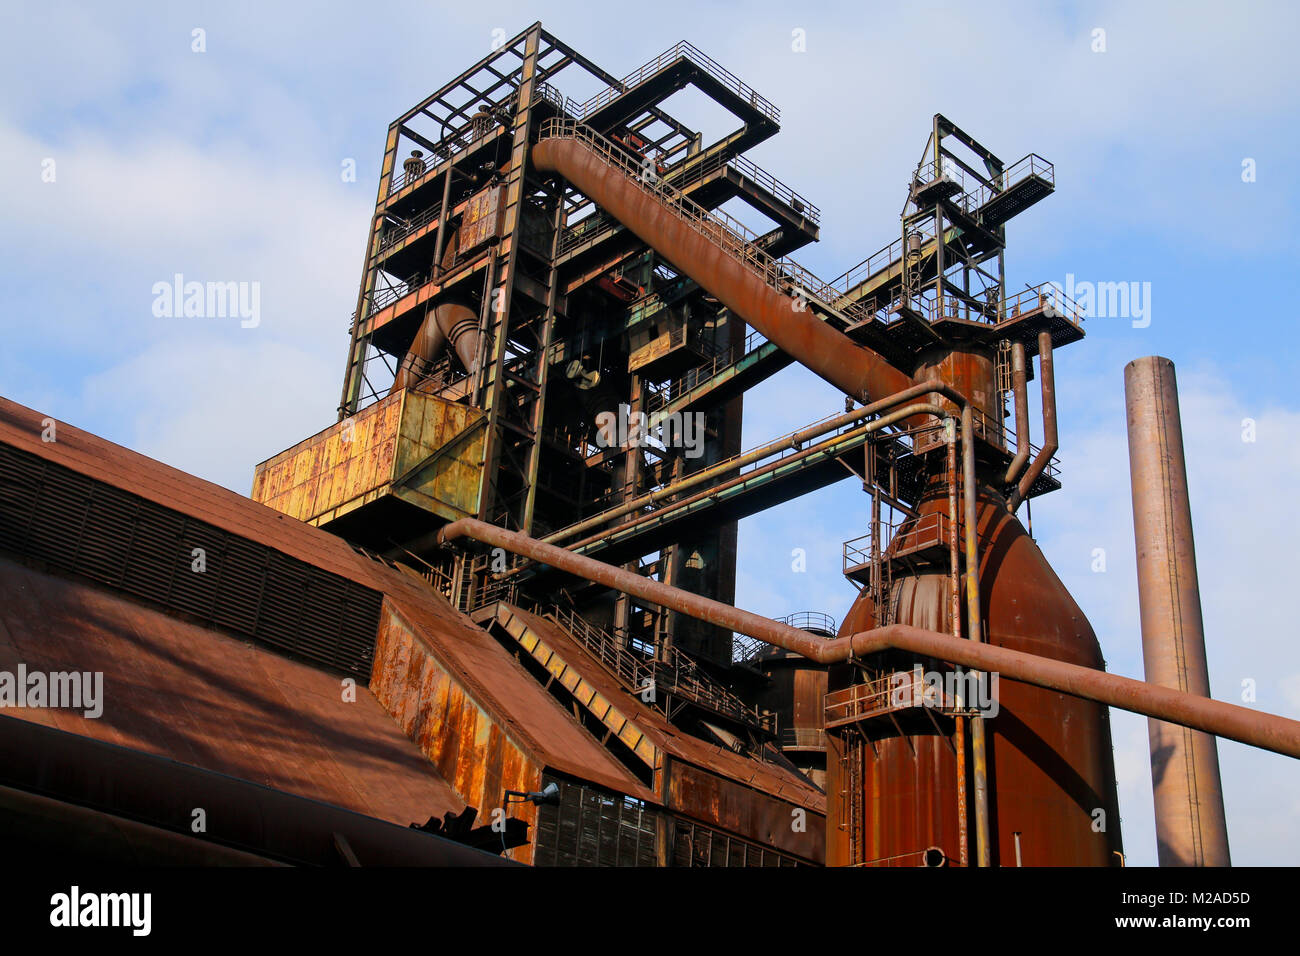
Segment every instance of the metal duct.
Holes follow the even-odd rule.
[[[794,359],[859,401],[874,400],[912,386],[914,380],[874,351],[855,342],[817,317],[809,308],[800,308],[795,298],[778,292],[747,264],[670,210],[669,206],[583,141],[569,138],[546,138],[535,145],[530,156],[539,170],[558,172],[638,237]]]

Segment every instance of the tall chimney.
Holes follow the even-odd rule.
[[[1145,678],[1149,682],[1204,696],[1210,695],[1175,371],[1170,359],[1153,356],[1134,360],[1125,367],[1127,420]],[[1159,865],[1164,866],[1229,866],[1230,862],[1216,743],[1214,736],[1157,720],[1148,721]]]

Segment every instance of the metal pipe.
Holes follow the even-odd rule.
[[[426,372],[430,363],[436,358],[446,343],[446,335],[437,319],[437,307],[429,306],[408,350],[401,360],[389,392],[390,395],[415,384]]]
[[[923,403],[917,403],[883,416],[867,424],[827,439],[794,454],[710,487],[687,498],[665,505],[660,511],[636,517],[632,520],[567,545],[571,549],[580,548],[634,527],[650,517],[657,517],[661,513],[682,508],[717,495],[720,491],[725,491],[767,474],[776,469],[819,454],[826,454],[832,446],[879,430],[887,426],[920,414],[944,415],[946,411],[941,406]],[[666,490],[656,497],[665,497],[670,493]]]
[[[450,207],[450,191],[454,170],[454,160],[448,160],[443,186],[442,198],[435,241],[435,247],[431,270],[435,278],[440,278],[446,271],[446,265],[443,260],[449,222],[452,217],[452,211]]]
[[[1015,482],[1029,459],[1030,445],[1026,360],[1024,344],[1016,340],[1012,345],[1011,355],[1012,365],[1012,378],[1017,451],[1005,474],[1002,484],[1008,486]]]
[[[455,352],[466,372],[473,376],[476,371],[479,344],[478,317],[472,309],[458,302],[448,302],[436,307],[435,311],[437,322],[447,341]]]
[[[797,447],[826,433],[864,419],[913,398],[942,389],[944,383],[936,380],[919,383],[888,397],[802,429],[753,450],[694,472],[675,483],[624,502],[542,538],[551,544],[606,523],[631,511],[636,511],[722,475],[792,447]]]
[[[845,425],[854,423],[909,399],[941,389],[944,384],[935,380],[918,384],[881,400],[813,425],[753,450],[693,473],[677,482],[635,498],[541,538],[548,543],[554,543],[606,523],[612,519],[650,505],[704,483],[713,478],[789,448],[797,448],[805,442]]]
[[[976,477],[974,447],[973,408],[968,404],[962,408],[963,488],[965,507],[965,574],[968,641],[982,643],[982,616],[979,591],[979,582]],[[987,746],[983,717],[973,716],[970,720],[976,831],[976,864],[981,867],[991,866],[990,828],[987,787]]]
[[[1147,682],[1208,699],[1210,692],[1175,371],[1169,359],[1153,356],[1131,361],[1124,370],[1144,671]],[[1152,718],[1148,723],[1159,864],[1163,866],[1229,866],[1230,859],[1216,742],[1214,737]]]
[[[831,327],[797,299],[776,290],[749,265],[674,213],[658,195],[604,158],[598,150],[576,138],[545,138],[532,147],[531,158],[536,170],[558,172],[606,212],[790,356],[858,401],[896,393],[913,385],[913,379],[877,353]]]
[[[1021,477],[1017,487],[1008,500],[1008,505],[1013,514],[1026,497],[1033,484],[1047,467],[1058,448],[1052,343],[1050,333],[1045,331],[1038,336],[1040,362],[1042,407],[1044,430],[1044,445],[1025,474]]]
[[[950,627],[955,638],[961,638],[961,592],[959,580],[960,566],[958,537],[959,533],[957,494],[956,434],[952,418],[948,422],[946,464],[949,529],[949,559]],[[962,866],[969,865],[969,827],[967,815],[966,776],[966,747],[965,718],[957,715],[954,719],[954,747],[956,759],[956,778],[959,842],[959,858]],[[957,691],[961,696],[964,682],[958,680]]]
[[[894,648],[984,671],[998,672],[1000,676],[1201,730],[1284,755],[1300,758],[1300,722],[1070,663],[900,624],[887,625],[831,641],[741,609],[694,594],[476,519],[464,518],[446,525],[437,534],[442,546],[465,536],[709,623],[730,629],[802,655],[820,663],[837,663]]]

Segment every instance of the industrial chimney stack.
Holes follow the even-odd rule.
[[[1174,364],[1164,357],[1152,356],[1134,360],[1125,367],[1127,419],[1145,677],[1148,682],[1203,696],[1210,693]],[[1161,866],[1226,866],[1230,863],[1216,742],[1214,736],[1150,718],[1149,734],[1159,862]]]

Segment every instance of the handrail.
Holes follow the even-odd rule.
[[[843,542],[842,569],[845,573],[851,568],[871,563],[888,556],[898,533],[909,522],[913,522],[905,533],[913,538],[928,541],[932,538],[936,545],[944,545],[949,539],[950,523],[947,515],[942,512],[931,512],[916,518],[907,516],[892,522],[881,521],[879,539],[871,533]]]
[[[786,258],[775,259],[757,245],[759,236],[738,220],[720,210],[707,210],[692,201],[664,180],[645,175],[643,169],[624,151],[590,128],[572,119],[554,117],[543,124],[540,138],[574,139],[585,142],[606,161],[620,169],[658,199],[680,219],[759,276],[767,284],[782,295],[798,297],[847,322],[843,315],[862,312],[864,308],[854,305],[840,312],[831,303],[839,297],[837,290],[794,261]]]
[[[421,228],[437,218],[441,210],[441,204],[427,208],[409,220],[396,220],[391,228],[385,229],[380,238],[379,252],[384,251],[413,232]]]
[[[751,331],[741,345],[728,347],[716,353],[705,363],[693,368],[677,378],[659,386],[651,382],[645,382],[645,408],[648,413],[653,413],[680,399],[691,392],[711,382],[722,370],[732,367],[770,342],[758,331]]]
[[[687,41],[680,41],[650,60],[615,84],[605,88],[582,103],[565,101],[570,110],[578,119],[584,119],[648,80],[680,59],[686,59],[698,66],[733,92],[737,94],[774,122],[780,122],[780,110],[734,75]]]
[[[676,189],[683,189],[700,181],[709,174],[721,168],[733,168],[739,176],[752,178],[799,214],[816,223],[820,223],[820,209],[772,174],[742,155],[725,159],[719,154],[693,165],[689,157],[664,172],[662,179]],[[617,219],[597,210],[562,231],[558,252],[562,254],[579,245],[590,242],[621,227]],[[642,176],[645,170],[638,168],[637,175]]]

